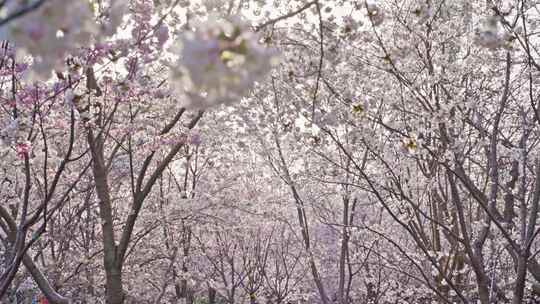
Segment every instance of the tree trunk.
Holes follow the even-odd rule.
[[[338,304],[347,304],[347,295],[345,295],[345,270],[346,262],[348,251],[349,236],[348,231],[349,221],[349,197],[344,196],[343,199],[343,221],[341,249],[339,261],[339,273],[338,296]]]
[[[211,287],[208,287],[208,304],[216,304],[216,290]]]
[[[107,178],[107,171],[104,160],[103,141],[101,135],[95,138],[91,129],[87,129],[88,134],[87,137],[91,152],[93,166],[92,166],[96,191],[99,201],[99,208],[102,232],[103,234],[103,241],[104,256],[103,261],[106,274],[106,304],[123,304],[124,300],[124,295],[122,285],[122,262],[117,253],[118,247],[115,242],[114,230],[113,223],[112,206],[110,195],[110,190]]]
[[[124,294],[122,286],[122,277],[121,270],[115,267],[106,269],[106,304],[122,304],[124,301]]]
[[[522,303],[522,300],[524,296],[525,283],[525,279],[527,271],[527,256],[520,256],[519,258],[517,270],[516,286],[514,286],[514,293],[512,301],[512,304],[518,304]]]

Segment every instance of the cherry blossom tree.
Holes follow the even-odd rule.
[[[52,303],[338,303],[521,303],[540,294],[538,209],[540,205],[539,113],[539,5],[533,1],[359,0],[268,1],[254,0],[76,0],[1,1],[0,96],[0,249],[0,299],[38,291]]]

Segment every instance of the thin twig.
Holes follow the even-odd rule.
[[[262,24],[255,27],[255,31],[259,31],[264,28],[268,26],[276,23],[280,21],[294,16],[304,11],[310,7],[315,4],[319,4],[317,0],[306,3],[303,7],[302,5],[298,10],[288,13],[284,15],[270,20]]]

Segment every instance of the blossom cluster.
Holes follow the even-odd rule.
[[[482,25],[478,29],[476,33],[475,39],[475,43],[482,47],[490,49],[496,49],[501,47],[509,49],[512,47],[512,41],[515,39],[514,36],[506,32],[501,33],[498,25],[499,21],[497,17],[493,16],[494,17],[489,17],[484,20]]]
[[[97,23],[94,4],[86,0],[80,1],[49,0],[23,17],[17,18],[8,24],[4,34],[6,39],[15,44],[19,55],[31,55],[33,60],[32,70],[34,79],[49,79],[53,70],[62,70],[64,66],[64,59],[80,46],[84,46],[100,37],[114,34],[122,19],[124,1],[113,1],[107,20],[101,25]],[[26,1],[11,1],[7,11],[9,15],[27,7]]]
[[[277,52],[260,44],[257,36],[249,27],[238,20],[230,19],[228,20],[211,20],[197,27],[195,31],[186,33],[181,40],[180,45],[172,49],[178,57],[175,63],[171,65],[170,84],[179,94],[186,96],[185,104],[189,107],[196,108],[205,108],[220,104],[229,104],[240,100],[247,92],[253,88],[256,82],[264,78],[277,61]]]
[[[384,22],[385,16],[384,12],[380,7],[375,0],[367,0],[366,3],[366,7],[368,15],[373,25],[376,26],[380,25]]]

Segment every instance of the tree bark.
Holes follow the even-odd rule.
[[[87,137],[92,156],[93,163],[92,167],[97,195],[99,199],[99,208],[102,232],[103,233],[104,263],[106,275],[106,304],[122,304],[124,301],[124,295],[122,285],[122,261],[118,259],[113,226],[112,206],[111,202],[109,184],[108,186],[106,167],[104,162],[103,141],[101,136],[94,138],[92,130],[88,129],[88,133]]]
[[[216,304],[216,290],[214,288],[210,287],[208,287],[208,303],[211,304]]]
[[[56,292],[42,272],[38,269],[34,262],[28,254],[25,254],[23,258],[23,263],[32,276],[41,291],[46,297],[50,304],[68,304],[72,303],[70,299],[63,296]]]

